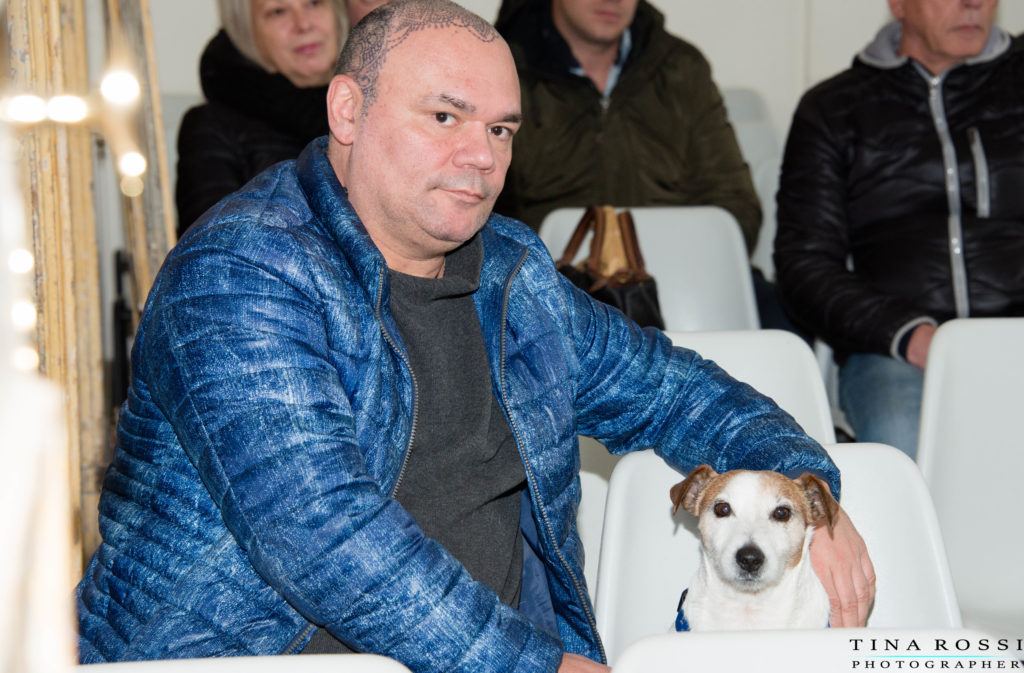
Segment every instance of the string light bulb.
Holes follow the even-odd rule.
[[[137,78],[130,72],[123,70],[111,70],[103,78],[100,85],[100,91],[105,100],[113,104],[124,105],[132,103],[138,99],[141,91]]]
[[[47,103],[47,116],[52,120],[56,122],[67,123],[75,123],[80,122],[85,119],[88,113],[88,109],[84,100],[78,96],[68,95],[58,95],[50,99]]]
[[[25,274],[31,271],[34,266],[34,257],[31,252],[23,248],[16,248],[9,253],[8,260],[8,267],[10,271],[16,274]]]
[[[4,114],[7,119],[20,123],[35,123],[41,121],[47,117],[47,104],[41,97],[28,94],[21,94],[8,99],[4,107]]]
[[[36,325],[37,315],[36,309],[32,302],[26,300],[22,300],[14,303],[12,307],[12,320],[15,327],[19,329],[26,330],[30,329]]]
[[[146,170],[147,164],[145,157],[137,151],[130,151],[122,155],[118,162],[118,166],[121,173],[126,176],[133,177],[141,176]]]

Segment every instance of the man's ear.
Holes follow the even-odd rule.
[[[334,139],[343,145],[351,145],[355,135],[355,129],[362,105],[362,93],[358,85],[351,77],[344,75],[337,75],[330,82],[327,95],[327,108],[329,128]]]
[[[902,20],[905,14],[904,9],[904,0],[888,0],[889,7],[893,15],[896,19]]]

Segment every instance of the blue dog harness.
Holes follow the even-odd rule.
[[[688,592],[688,587],[682,593],[677,606],[677,616],[675,622],[675,628],[677,632],[685,632],[690,631],[690,627],[688,621],[685,616],[683,608],[683,604]]]
[[[690,626],[684,612],[683,605],[688,592],[688,587],[682,593],[677,606],[677,616],[675,622],[675,630],[678,632],[686,632],[690,631]],[[830,628],[830,619],[826,624],[826,628]]]

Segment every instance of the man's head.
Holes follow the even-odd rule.
[[[351,203],[391,268],[415,275],[428,275],[429,263],[443,261],[443,255],[471,238],[484,225],[502,185],[511,157],[512,136],[521,120],[518,78],[509,49],[489,23],[448,0],[396,0],[371,12],[354,28],[344,48],[327,98],[331,135],[329,157],[341,183],[347,188]]]
[[[638,0],[552,0],[552,14],[555,25],[562,37],[571,45],[587,44],[596,47],[618,46],[621,36],[632,22],[636,12]]]
[[[902,35],[900,52],[918,61],[934,74],[940,74],[951,67],[980,53],[987,42],[999,0],[889,0],[890,7],[895,17],[902,22]]]
[[[386,3],[389,0],[346,0],[345,2],[350,26],[354,26],[372,10]]]

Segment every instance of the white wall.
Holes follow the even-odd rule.
[[[665,14],[668,30],[697,45],[711,61],[716,82],[723,87],[749,87],[760,91],[767,101],[774,126],[783,140],[799,96],[814,83],[847,67],[853,56],[890,17],[885,0],[652,0]],[[150,0],[162,89],[169,94],[199,99],[198,56],[219,25],[213,0]],[[1015,34],[1024,31],[1024,0],[1002,0],[999,23]],[[462,4],[490,21],[496,17],[500,0],[462,0]]]

